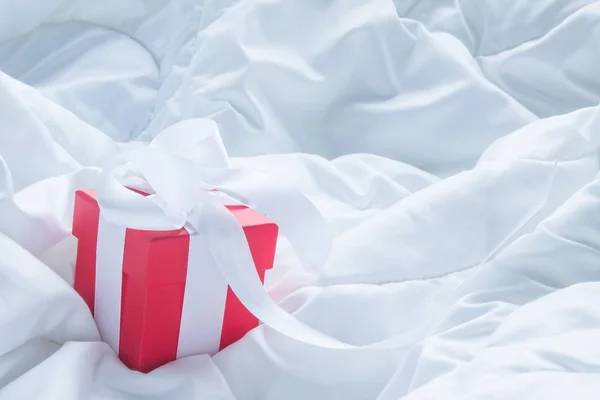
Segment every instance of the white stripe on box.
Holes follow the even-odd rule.
[[[188,265],[178,346],[177,358],[198,354],[208,354],[213,355],[217,353],[219,349],[225,309],[228,286],[208,250],[207,242],[201,233],[192,233],[188,231],[190,237],[188,255]]]
[[[119,347],[121,302],[122,278],[126,228],[107,221],[100,212],[96,253],[96,272],[95,295],[94,315],[102,340],[108,344],[118,353]]]

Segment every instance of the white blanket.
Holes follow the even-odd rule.
[[[0,400],[108,400],[263,399],[267,400],[518,399],[597,399],[600,395],[600,164],[600,80],[598,76],[600,3],[590,0],[434,0],[286,0],[0,0]],[[335,237],[330,259],[313,277],[301,270],[294,254],[282,247],[267,286],[273,298],[300,320],[340,340],[363,346],[416,329],[422,333],[410,345],[392,350],[327,350],[302,344],[261,326],[214,357],[199,356],[182,359],[145,375],[126,369],[100,337],[86,305],[71,287],[75,250],[70,231],[73,189],[94,186],[98,171],[136,140],[145,142],[176,121],[205,116],[216,121],[234,163],[260,169],[294,183],[320,208]]]

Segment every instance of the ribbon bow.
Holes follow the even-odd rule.
[[[150,230],[169,230],[178,229],[186,225],[197,231],[207,227],[202,220],[210,213],[224,204],[239,203],[247,204],[267,216],[276,223],[298,253],[303,265],[308,269],[313,269],[325,263],[331,244],[326,223],[312,203],[296,189],[256,171],[232,168],[216,125],[213,121],[205,119],[191,119],[173,125],[160,133],[149,145],[126,151],[122,156],[127,162],[101,173],[97,192],[99,205],[106,218],[112,222],[135,229]],[[126,187],[138,189],[152,194],[148,196],[140,195]]]

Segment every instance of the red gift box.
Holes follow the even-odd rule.
[[[102,339],[110,345],[129,368],[145,372],[181,357],[196,354],[213,354],[239,339],[260,323],[243,305],[228,286],[208,252],[202,232],[194,232],[184,228],[168,231],[147,231],[126,228],[110,223],[102,216],[93,190],[76,191],[73,226],[73,235],[78,238],[77,256],[74,287],[88,305],[95,319]],[[278,230],[277,225],[261,214],[243,205],[226,206],[242,226],[260,279],[264,282],[265,271],[273,266]]]

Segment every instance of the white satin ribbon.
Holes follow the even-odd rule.
[[[276,223],[297,253],[303,265],[309,269],[319,267],[325,263],[332,242],[326,223],[312,203],[298,191],[282,182],[278,182],[258,172],[231,168],[214,122],[202,119],[182,121],[159,134],[148,147],[137,148],[122,154],[127,163],[102,171],[97,188],[97,198],[103,217],[112,223],[135,229],[150,230],[173,230],[185,226],[198,232],[202,231],[207,239],[209,251],[228,284],[242,303],[264,323],[287,336],[315,345],[329,347],[354,347],[338,341],[302,323],[279,307],[268,295],[258,277],[242,228],[237,220],[222,204],[230,203],[229,195],[263,213]],[[132,187],[152,194],[143,196],[127,188]]]
[[[214,193],[214,189],[233,197],[263,213],[276,223],[297,253],[303,265],[310,270],[325,263],[331,244],[326,223],[309,200],[293,188],[257,172],[231,168],[228,158],[215,123],[204,119],[194,119],[175,124],[158,135],[149,146],[124,153],[127,163],[102,172],[96,196],[103,216],[112,222],[136,229],[159,230],[180,229],[183,225],[198,232],[202,231],[207,239],[209,251],[225,280],[245,307],[266,325],[284,335],[310,345],[335,349],[362,349],[369,350],[407,347],[420,340],[430,325],[419,325],[390,339],[364,346],[356,346],[335,339],[301,322],[278,306],[268,295],[257,275],[243,230],[238,221],[223,205],[228,199]],[[153,194],[146,198],[124,187],[134,187]]]

